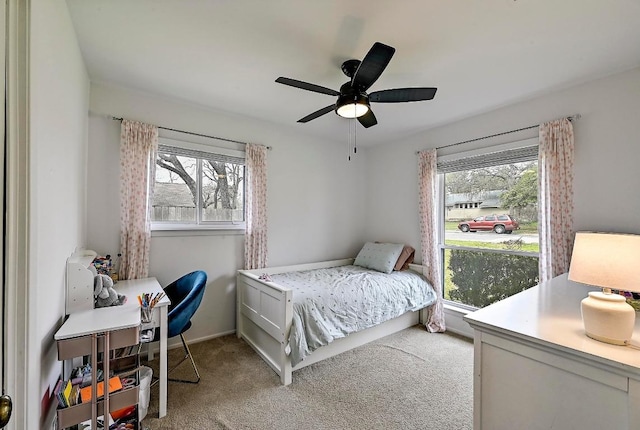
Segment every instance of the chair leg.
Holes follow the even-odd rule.
[[[185,352],[185,356],[176,364],[172,368],[167,371],[168,374],[175,369],[180,365],[189,357],[191,364],[196,376],[196,380],[187,380],[172,378],[168,378],[168,381],[177,382],[196,384],[200,382],[200,376],[196,365],[189,348],[182,333],[180,336]],[[158,378],[154,376],[152,381],[151,386],[155,386],[159,382]]]
[[[174,366],[168,371],[168,373],[177,368],[184,361],[189,357],[191,364],[196,376],[196,380],[189,380],[172,378],[168,378],[169,381],[186,383],[197,384],[200,380],[200,376],[196,365],[189,348],[182,333],[180,336],[186,355]]]

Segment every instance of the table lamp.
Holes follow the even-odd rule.
[[[612,293],[611,289],[632,292],[640,292],[640,235],[591,232],[576,232],[568,279],[577,282],[603,288],[601,292],[589,292],[588,297],[582,300],[581,309],[583,322],[586,335],[594,339],[611,344],[622,345],[628,344],[632,336],[635,323],[635,309],[626,302],[625,297],[619,294]]]

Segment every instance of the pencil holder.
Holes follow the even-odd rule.
[[[152,320],[152,308],[148,306],[143,305],[141,308],[141,322],[144,323],[150,323]]]

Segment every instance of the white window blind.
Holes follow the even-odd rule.
[[[224,154],[193,149],[183,148],[161,144],[158,144],[158,152],[179,156],[183,156],[195,158],[198,158],[220,162],[244,165],[245,159],[240,157]],[[217,148],[212,148],[213,152]]]
[[[437,168],[438,173],[449,173],[488,167],[511,163],[531,161],[537,160],[538,154],[538,150],[537,139],[530,139],[525,146],[520,146],[515,148],[503,149],[500,147],[488,148],[479,153],[479,151],[470,152],[438,157]]]

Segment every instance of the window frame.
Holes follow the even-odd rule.
[[[171,232],[219,232],[244,233],[246,226],[246,166],[245,145],[202,136],[173,131],[168,131],[160,135],[158,139],[158,153],[162,152],[161,147],[170,147],[182,156],[195,158],[197,162],[196,173],[196,182],[198,191],[194,222],[162,221],[151,221],[151,230],[153,235],[172,235]],[[203,154],[213,154],[218,157],[227,157],[231,160],[242,161],[233,164],[241,164],[244,170],[243,177],[242,197],[243,211],[243,221],[202,221],[202,209],[200,201],[202,197],[202,166],[204,159]],[[152,179],[155,188],[155,175]],[[155,163],[155,169],[160,168]],[[149,202],[150,209],[153,202]]]
[[[501,249],[481,248],[445,244],[445,230],[446,200],[445,173],[438,170],[436,183],[438,204],[437,213],[438,217],[437,222],[437,231],[436,238],[438,242],[438,253],[442,299],[444,304],[449,307],[459,309],[463,311],[475,311],[480,308],[451,300],[445,298],[445,284],[446,268],[444,267],[446,250],[451,249],[467,251],[477,251],[539,258],[540,252],[521,251]],[[479,157],[488,154],[535,146],[538,146],[538,137],[490,146],[473,150],[465,151],[438,156],[438,163],[442,160],[460,162],[466,158],[473,157]],[[507,164],[508,163],[499,163],[494,165]],[[485,218],[485,216],[480,216],[479,218]],[[519,160],[513,162],[521,162]],[[471,167],[468,170],[475,168]]]

